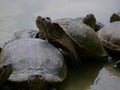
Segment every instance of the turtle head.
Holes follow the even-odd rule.
[[[76,52],[75,48],[74,47],[74,43],[75,43],[73,39],[65,32],[64,28],[63,28],[57,23],[52,22],[52,21],[42,17],[38,17],[36,21],[37,25],[38,28],[43,30],[43,31],[46,35],[46,37],[50,43],[51,43],[55,46],[67,51],[70,52],[72,59],[75,60],[78,58]]]
[[[46,22],[48,22],[52,20],[48,17],[45,18],[41,16],[38,16],[36,20],[36,25],[40,31],[40,34],[42,38],[46,38],[47,34],[46,36],[47,32],[47,29]]]
[[[28,82],[27,83],[29,87],[30,90],[47,90],[47,84],[48,86],[47,82],[42,75],[36,74],[32,75],[31,74],[28,78]]]
[[[85,18],[84,16],[83,23],[84,23],[93,28],[93,30],[96,23],[96,19],[94,15],[92,14],[88,14],[88,16],[87,14]]]
[[[111,17],[110,18],[110,23],[117,21],[120,21],[120,17],[117,13],[113,13]]]
[[[36,24],[37,26],[43,33],[48,40],[49,41],[52,43],[56,44],[56,46],[59,45],[59,46],[63,46],[63,45],[60,39],[61,39],[65,32],[60,26],[60,25],[56,23],[52,23],[51,19],[49,17],[43,18],[45,17],[38,16],[36,20]]]

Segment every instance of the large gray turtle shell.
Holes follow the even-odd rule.
[[[66,71],[66,66],[64,62],[62,54],[59,51],[59,50],[54,47],[46,41],[38,39],[33,39],[30,38],[26,39],[20,39],[12,41],[8,43],[4,46],[3,53],[3,61],[6,65],[7,64],[11,63],[13,66],[13,71],[9,78],[9,80],[14,81],[24,81],[28,80],[29,76],[34,75],[41,75],[43,79],[49,82],[60,82],[64,80],[66,76],[67,70]]]
[[[98,37],[101,41],[104,46],[108,48],[113,50],[120,51],[120,21],[116,21],[116,22],[111,23],[105,26],[97,32],[97,35]]]

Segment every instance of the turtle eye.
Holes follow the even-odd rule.
[[[47,20],[51,21],[51,18],[50,17],[46,17]]]
[[[42,21],[46,20],[45,19],[44,17],[38,16],[37,18],[37,22]]]

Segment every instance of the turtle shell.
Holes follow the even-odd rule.
[[[17,31],[14,33],[13,39],[17,39],[26,38],[36,38],[45,39],[45,37],[43,33],[39,30],[38,32],[38,30],[28,29],[25,29]]]
[[[59,23],[58,19],[57,22],[55,21],[57,23],[63,27],[63,28],[70,37],[71,38],[72,38],[75,43],[80,45],[78,46],[83,48],[81,50],[81,51],[78,49],[81,53],[83,57],[87,57],[88,58],[93,57],[91,58],[96,57],[104,57],[108,55],[104,48],[103,47],[100,41],[96,35],[95,31],[90,27],[87,25],[81,22],[81,19],[77,19],[73,20],[69,21],[71,22],[67,22],[67,24],[65,24]],[[63,22],[65,23],[65,21]]]
[[[13,68],[13,71],[8,80],[15,82],[28,81],[34,81],[34,79],[38,80],[36,81],[43,80],[50,83],[55,83],[63,81],[65,79],[67,71],[66,66],[64,62],[62,54],[59,51],[59,50],[54,47],[46,41],[38,39],[26,38],[28,39],[25,38],[21,39],[14,40],[6,44],[5,45],[3,49],[3,63],[7,65],[8,64],[12,64]]]
[[[111,23],[105,26],[97,32],[97,35],[100,40],[104,46],[108,48],[109,49],[116,51],[120,51],[120,22],[118,21]]]
[[[14,34],[13,38],[15,39],[28,38],[35,38],[37,33],[39,32],[36,30],[28,29],[24,29],[22,30],[16,31]]]

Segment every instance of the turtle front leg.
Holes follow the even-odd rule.
[[[7,80],[12,72],[13,70],[12,65],[10,64],[6,65],[2,65],[4,66],[0,67],[0,87],[6,80],[7,82]]]

